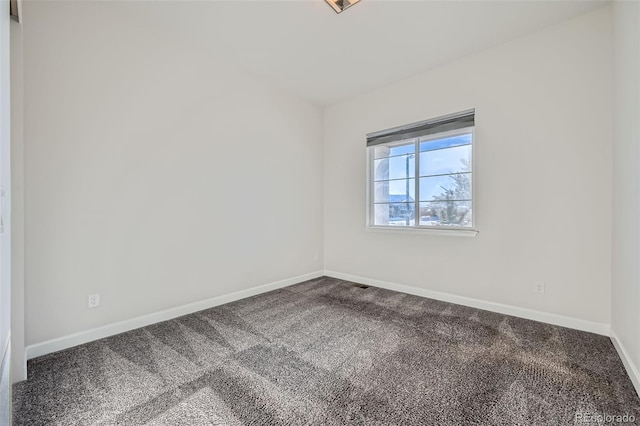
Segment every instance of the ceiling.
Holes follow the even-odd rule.
[[[128,17],[147,23],[165,36],[180,39],[196,48],[235,64],[263,79],[319,105],[327,105],[349,97],[414,75],[430,68],[501,43],[603,6],[606,2],[586,1],[444,1],[363,0],[339,15],[323,0],[237,0],[233,1],[183,1],[137,2],[127,10]]]

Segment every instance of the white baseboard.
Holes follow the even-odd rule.
[[[11,409],[12,405],[11,378],[11,347],[10,336],[9,336],[2,349],[0,369],[0,424],[5,425],[11,424]]]
[[[640,395],[640,370],[636,364],[633,361],[629,355],[629,354],[616,333],[612,328],[610,332],[610,337],[612,342],[618,353],[629,376],[635,388],[638,395]]]
[[[609,324],[595,322],[524,308],[493,302],[461,296],[400,284],[364,277],[333,271],[325,270],[324,275],[340,279],[387,289],[433,299],[518,317],[579,330],[586,331],[606,336],[609,336],[610,328]]]
[[[112,324],[76,333],[25,347],[25,359],[31,359],[86,343],[146,326],[196,312],[242,299],[323,276],[323,271],[317,271],[311,273],[255,287],[173,308]]]

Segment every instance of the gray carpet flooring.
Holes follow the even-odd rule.
[[[633,416],[640,423],[640,401],[610,340],[606,337],[372,287],[356,288],[351,283],[324,277],[30,360],[28,380],[14,386],[14,425],[494,425],[626,424],[611,416]]]

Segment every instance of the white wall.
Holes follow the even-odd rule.
[[[391,85],[330,107],[325,112],[325,270],[379,280],[570,317],[606,330],[610,322],[611,244],[612,34],[610,8],[605,8]],[[474,238],[365,231],[365,134],[371,132],[467,109],[476,107],[477,224],[481,234]],[[546,282],[546,295],[533,294],[534,280]]]
[[[10,246],[10,158],[10,139],[11,135],[10,120],[10,27],[9,6],[7,1],[1,0],[0,5],[0,187],[5,192],[5,196],[1,197],[2,209],[1,214],[4,227],[3,231],[0,235],[0,425],[9,424],[10,418],[11,396],[10,364],[11,360],[11,349],[10,345],[11,333],[11,302],[10,263],[11,259]]]
[[[640,393],[640,213],[640,3],[617,1],[613,3],[615,67],[615,77],[613,183],[613,232],[612,329],[615,337],[623,349],[623,358],[627,363],[627,368]]]
[[[216,58],[199,55],[184,46],[143,31],[139,22],[129,22],[120,15],[127,2],[59,2],[25,2],[23,35],[24,53],[25,256],[26,342],[27,346],[103,325],[322,269],[322,117],[319,109],[231,67]],[[101,294],[101,307],[87,308],[87,294]]]
[[[11,335],[12,361],[12,380],[16,382],[26,379],[24,317],[24,185],[23,130],[23,99],[22,24],[12,19],[11,24],[11,53],[10,57],[11,67],[11,203],[12,213],[11,246],[11,299],[12,331]]]

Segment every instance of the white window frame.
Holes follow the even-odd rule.
[[[408,233],[428,233],[453,236],[475,236],[479,233],[477,225],[478,221],[476,183],[477,179],[476,168],[476,145],[475,126],[437,133],[431,135],[395,141],[382,144],[377,146],[391,146],[406,145],[411,139],[416,146],[415,167],[415,190],[413,195],[415,207],[414,226],[374,225],[374,203],[375,179],[374,175],[375,151],[376,146],[366,147],[366,171],[367,175],[366,184],[366,230],[373,231]],[[471,147],[471,195],[472,227],[464,227],[420,225],[420,202],[419,198],[420,184],[419,144],[428,141],[446,138],[470,133],[472,138]]]

